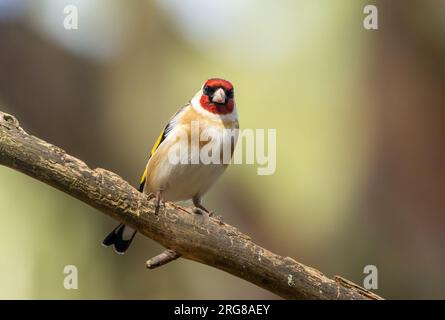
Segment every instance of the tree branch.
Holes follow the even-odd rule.
[[[285,298],[294,299],[381,299],[378,296],[342,278],[330,279],[317,270],[306,266],[290,258],[277,255],[255,244],[248,236],[243,234],[233,227],[208,216],[192,214],[189,210],[170,203],[158,215],[154,215],[154,205],[147,200],[147,195],[140,193],[116,174],[104,169],[91,169],[83,162],[68,154],[63,150],[25,132],[14,117],[0,112],[0,164],[12,168],[52,186],[82,201],[119,221],[129,225],[144,235],[158,242],[169,250],[150,260],[147,266],[158,266],[180,257],[199,262],[225,271]]]

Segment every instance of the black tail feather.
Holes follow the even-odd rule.
[[[129,247],[133,239],[137,232],[124,224],[120,224],[103,240],[102,244],[105,246],[109,246],[114,245],[115,251],[119,254],[124,254]]]

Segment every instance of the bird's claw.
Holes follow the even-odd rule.
[[[162,206],[166,207],[166,204],[162,197],[161,191],[158,191],[155,196],[154,198],[155,200],[155,209],[154,214],[157,215],[158,215],[161,206]],[[153,195],[153,194],[149,194],[149,198],[151,197],[150,201],[152,199]]]
[[[195,207],[192,211],[194,212],[193,213],[202,215],[206,213],[207,214],[209,215],[207,216],[214,219],[217,220],[220,225],[224,225],[223,219],[222,215],[216,215],[214,211],[207,211],[203,209]]]
[[[201,215],[208,214],[208,217],[215,217],[215,212],[213,211],[208,211],[204,209],[198,207],[194,207],[192,210],[193,213]],[[219,219],[220,216],[216,216],[216,219],[220,220]]]
[[[204,215],[202,214],[207,213],[206,211],[200,208],[196,207],[195,206],[192,210],[193,213],[195,214]]]

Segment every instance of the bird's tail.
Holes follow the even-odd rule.
[[[114,245],[114,250],[119,254],[124,254],[129,247],[137,231],[123,224],[119,224],[103,241],[102,244],[105,246],[109,246]]]

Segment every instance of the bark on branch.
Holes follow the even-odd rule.
[[[219,220],[203,215],[192,214],[189,210],[170,203],[157,215],[153,215],[154,205],[148,200],[146,195],[139,192],[116,174],[101,168],[91,169],[82,161],[68,154],[63,150],[25,132],[13,116],[0,112],[0,164],[12,168],[52,186],[94,207],[117,220],[137,229],[140,233],[158,242],[169,250],[146,262],[148,267],[156,267],[180,257],[199,262],[223,270],[272,292],[284,298],[295,299],[381,299],[376,295],[340,277],[331,279],[323,275],[320,271],[304,265],[290,258],[277,255],[255,244],[249,237],[230,225],[221,224]]]

